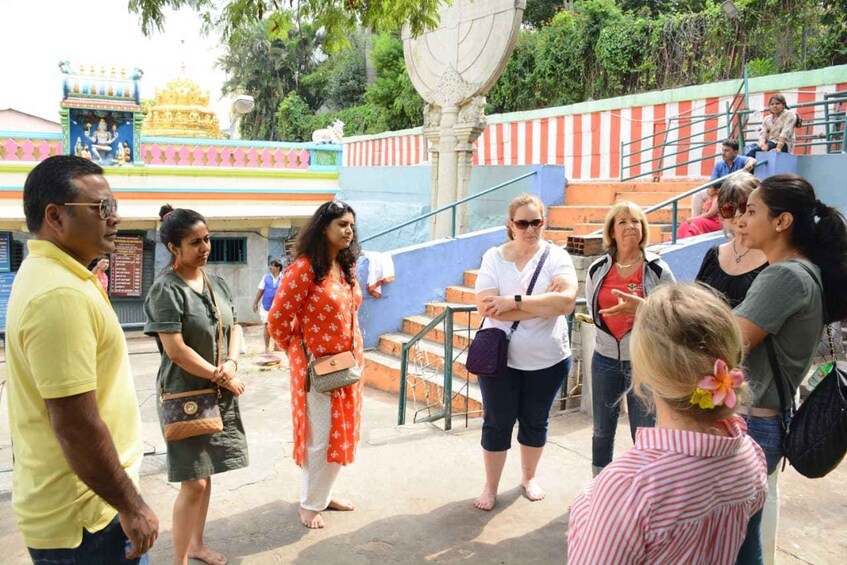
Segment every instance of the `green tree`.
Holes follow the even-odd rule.
[[[539,29],[546,25],[548,25],[557,12],[563,10],[565,6],[565,0],[527,0],[526,6],[523,16],[523,23],[535,29]]]
[[[390,129],[403,129],[420,125],[423,120],[422,113],[424,102],[413,86],[405,65],[402,43],[394,34],[384,33],[375,38],[370,56],[377,73],[377,79],[366,91],[366,101],[384,111],[386,123]]]
[[[313,122],[313,116],[310,109],[304,100],[295,92],[290,92],[282,101],[279,105],[276,115],[276,129],[279,139],[287,141],[307,141],[310,139]]]
[[[228,78],[222,87],[225,94],[243,92],[250,94],[256,100],[253,111],[245,115],[241,123],[242,135],[246,138],[269,140],[278,140],[276,113],[281,102],[288,93],[295,92],[314,110],[322,104],[323,92],[305,79],[319,66],[320,43],[316,28],[311,24],[298,20],[289,12],[275,22],[267,20],[252,23],[237,30],[229,39],[226,52],[217,63],[227,74]]]
[[[220,30],[225,40],[244,26],[267,19],[272,21],[292,10],[305,20],[312,22],[316,29],[323,29],[325,33],[325,45],[330,52],[347,45],[348,35],[360,26],[376,30],[396,30],[408,22],[414,34],[420,33],[437,25],[437,10],[442,0],[227,0],[222,4],[213,0],[129,0],[128,9],[140,16],[142,32],[149,36],[154,29],[163,30],[165,25],[165,10],[187,8],[198,12],[207,31],[216,28]]]

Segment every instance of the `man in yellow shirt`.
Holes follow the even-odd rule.
[[[8,306],[6,353],[10,425],[14,451],[13,507],[34,563],[143,563],[158,534],[158,519],[137,491],[138,473],[142,457],[141,424],[124,336],[117,318],[96,276],[85,267],[96,257],[114,251],[118,224],[117,203],[99,165],[75,156],[53,156],[39,164],[29,173],[22,193],[28,229],[36,238],[28,243],[29,253],[16,276]]]

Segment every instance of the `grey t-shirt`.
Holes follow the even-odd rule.
[[[791,259],[771,265],[762,271],[752,284],[743,302],[735,308],[735,314],[748,320],[766,331],[770,334],[781,370],[795,390],[803,380],[812,362],[823,327],[822,293],[819,285],[820,271],[817,266],[805,260]],[[770,365],[765,340],[748,353],[745,363],[745,374],[753,393],[753,407],[780,409],[779,393],[774,385],[773,373]],[[801,261],[815,273],[817,281],[800,265]]]

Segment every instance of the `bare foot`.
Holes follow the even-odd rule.
[[[532,479],[523,484],[522,482],[521,486],[523,491],[523,495],[530,501],[539,501],[545,499],[545,494],[541,487],[536,483],[535,479]]]
[[[205,562],[209,565],[226,565],[228,561],[225,555],[212,550],[208,547],[204,545],[198,549],[189,548],[188,557],[194,559]]]
[[[319,529],[324,528],[325,525],[320,512],[305,509],[300,506],[299,513],[301,523],[305,526],[311,529]]]
[[[327,507],[327,510],[344,511],[350,511],[354,510],[354,506],[352,502],[348,500],[342,499],[332,499]]]
[[[483,492],[476,498],[474,502],[474,506],[479,509],[486,511],[490,511],[494,508],[496,501],[496,492],[492,492],[488,490],[483,490]]]

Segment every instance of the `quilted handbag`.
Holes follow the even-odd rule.
[[[196,436],[218,433],[223,431],[223,425],[219,405],[220,389],[214,388],[179,393],[163,394],[162,399],[164,422],[164,436],[166,441],[174,441]]]
[[[828,324],[827,329],[833,361],[831,370],[820,382],[792,416],[784,441],[784,451],[786,459],[801,474],[809,478],[820,478],[825,476],[839,465],[847,452],[847,374],[836,366],[832,327]],[[772,343],[769,337],[767,345],[771,365],[775,375],[781,376]],[[780,394],[781,405],[786,406],[784,387],[789,386],[787,380],[783,377],[777,387]]]
[[[507,366],[509,336],[500,328],[486,328],[478,330],[469,348],[466,365],[469,372],[478,376],[487,376],[492,377],[501,376],[505,373]],[[512,331],[517,324],[517,321],[513,326]]]
[[[223,431],[223,425],[219,403],[221,395],[219,387],[174,393],[165,393],[163,384],[160,393],[160,400],[163,410],[163,433],[166,441],[175,441],[197,436],[219,433]],[[222,320],[213,287],[204,272],[205,283],[210,292],[215,309],[217,324],[217,339],[216,366],[220,366],[223,355],[223,346],[224,334]]]
[[[508,334],[500,328],[482,328],[482,322],[469,347],[466,363],[466,367],[469,372],[478,376],[487,377],[495,377],[502,376],[506,373],[508,357],[508,346],[511,336],[517,328],[520,322],[514,321]],[[527,295],[531,295],[542,267],[550,251],[550,243],[543,252],[527,290]]]

